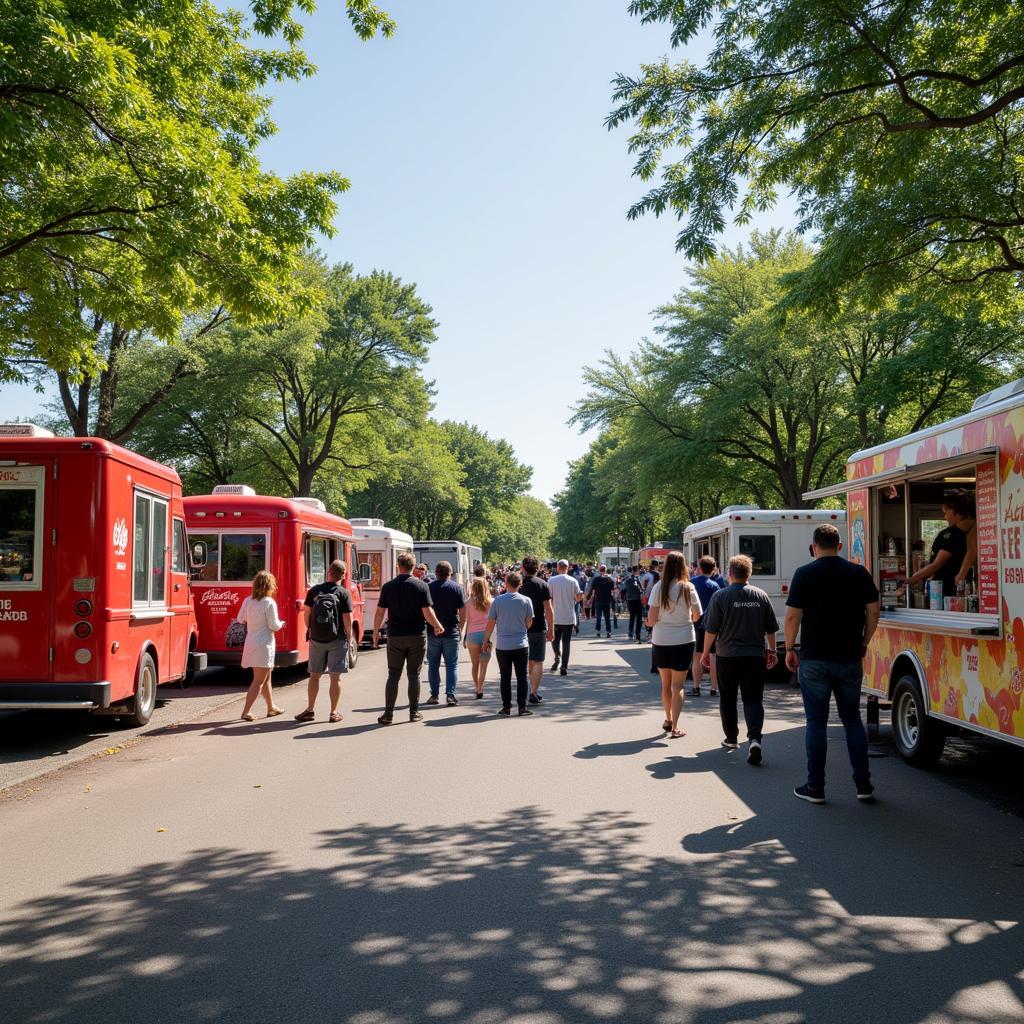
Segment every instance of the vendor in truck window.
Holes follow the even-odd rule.
[[[958,584],[971,578],[977,554],[976,541],[975,506],[973,496],[965,491],[959,490],[947,494],[942,503],[942,511],[948,527],[936,535],[932,545],[930,561],[905,581],[912,586],[930,579],[942,580],[944,596],[956,596]]]

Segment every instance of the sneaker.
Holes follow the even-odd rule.
[[[423,715],[416,710],[411,710],[409,716],[409,721],[414,722],[423,721]]]
[[[815,804],[825,804],[825,799],[824,790],[812,788],[808,785],[804,785],[799,787],[794,788],[793,792],[796,797],[807,802]]]
[[[874,786],[869,782],[861,782],[856,783],[857,799],[863,802],[874,802]]]
[[[762,764],[762,749],[760,741],[750,741],[748,748],[747,762],[752,765],[756,766]]]
[[[531,693],[528,697],[528,704],[537,704],[541,703],[542,699],[538,693]]]
[[[611,638],[611,634],[610,632],[606,632],[605,637],[607,638]]]
[[[384,725],[388,725],[392,724],[393,720],[393,716],[385,712],[377,718],[378,724]]]
[[[446,704],[448,707],[457,706],[459,702],[457,698],[453,695],[446,695]]]
[[[563,667],[560,671],[560,676],[566,676],[567,674],[567,669]]]
[[[552,664],[551,669],[553,673],[559,669],[559,664],[560,664],[558,660],[557,660]]]
[[[439,697],[435,695],[431,695],[425,702],[426,705],[439,705]]]
[[[483,699],[484,695],[483,692],[479,692],[475,693],[475,699],[480,700],[478,699]]]
[[[726,739],[721,740],[721,746],[728,750],[737,750],[739,745],[738,742],[733,741],[729,741]]]
[[[511,712],[511,707],[503,707],[498,711],[498,715],[503,716],[510,716]]]
[[[524,706],[525,707],[520,707],[518,711],[518,715],[521,716],[532,715],[533,713],[529,708]]]

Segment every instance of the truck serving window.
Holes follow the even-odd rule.
[[[306,580],[308,588],[326,582],[327,568],[328,542],[326,538],[308,537],[306,541]]]
[[[266,570],[266,536],[262,534],[222,534],[221,539],[221,580],[250,582],[258,571]]]
[[[161,606],[166,604],[167,566],[167,539],[168,509],[167,502],[155,496],[137,492],[135,496],[134,509],[133,558],[133,606]]]
[[[738,535],[738,552],[751,558],[753,565],[752,575],[773,577],[777,575],[776,549],[775,536],[768,534]]]
[[[36,487],[5,487],[0,488],[0,589],[29,589],[24,584],[38,584],[36,555],[39,530],[39,493]]]

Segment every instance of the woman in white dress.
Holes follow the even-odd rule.
[[[275,632],[283,628],[284,622],[279,619],[277,606],[273,596],[277,590],[276,578],[269,572],[260,570],[253,579],[252,595],[244,600],[236,618],[247,627],[247,631],[242,653],[241,666],[253,670],[253,681],[248,691],[241,718],[245,721],[255,721],[251,709],[261,692],[267,704],[267,718],[283,714],[283,709],[274,705],[271,684],[271,674],[275,659]]]

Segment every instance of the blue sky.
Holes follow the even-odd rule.
[[[643,184],[632,178],[625,131],[604,129],[614,72],[629,72],[669,51],[666,26],[645,26],[627,14],[627,0],[381,0],[399,24],[393,39],[360,43],[349,29],[339,3],[327,0],[308,24],[305,47],[320,70],[316,78],[274,89],[278,134],[264,149],[264,162],[282,174],[304,169],[336,169],[351,179],[353,187],[341,199],[336,236],[322,245],[329,259],[351,261],[359,272],[385,268],[416,284],[441,324],[426,373],[436,382],[436,416],[470,420],[494,436],[506,437],[534,470],[533,493],[547,500],[562,486],[567,461],[584,453],[589,439],[565,424],[582,392],[581,369],[609,349],[625,354],[650,330],[650,310],[669,299],[684,281],[685,263],[672,249],[677,226],[673,219],[626,221],[625,210],[642,192]],[[0,392],[6,416],[31,416],[40,401],[26,388]],[[758,226],[790,222],[785,210]],[[687,55],[699,61],[706,42],[697,42]]]

